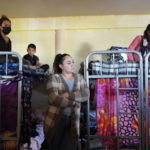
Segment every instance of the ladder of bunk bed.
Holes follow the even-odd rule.
[[[126,50],[123,50],[119,51],[98,51],[92,52],[86,57],[85,70],[85,76],[87,83],[88,87],[89,85],[89,81],[90,79],[107,78],[116,78],[117,88],[116,87],[117,103],[117,136],[104,136],[94,135],[90,135],[90,120],[89,116],[90,110],[90,103],[88,98],[87,107],[87,149],[90,150],[90,140],[95,138],[108,139],[117,139],[117,150],[120,150],[119,140],[122,139],[139,139],[139,150],[143,150],[144,149],[144,145],[143,140],[144,134],[143,130],[144,126],[142,107],[143,109],[143,63],[141,54],[139,52]],[[119,74],[113,75],[89,75],[89,63],[91,56],[96,55],[109,54],[124,53],[130,53],[128,52],[137,54],[139,57],[139,64],[140,68],[138,70],[138,74],[136,75],[128,75],[130,74],[124,75],[117,75]],[[121,113],[119,109],[119,91],[122,90],[138,90],[139,94],[139,114],[135,113],[125,113],[128,114],[135,114],[139,116],[139,136],[134,137],[132,136],[122,136],[124,137],[119,136],[119,116]],[[138,88],[119,88],[119,78],[131,78],[134,77],[138,78]]]
[[[144,67],[145,71],[144,69],[145,73],[145,106],[146,112],[145,110],[146,116],[146,131],[145,136],[146,134],[146,140],[144,139],[146,147],[146,150],[149,150],[149,120],[150,122],[149,117],[149,104],[150,106],[149,101],[149,95],[150,97],[149,92],[149,81],[150,77],[149,72],[150,65],[149,67],[150,63],[149,65],[150,52],[146,55],[145,60],[145,69]]]
[[[4,79],[8,80],[6,79],[12,79],[14,78],[20,73],[22,72],[22,58],[18,53],[14,52],[0,52],[0,55],[5,55],[6,57],[6,71],[5,69],[6,74],[4,75],[0,75],[0,80]],[[20,79],[18,82],[18,92],[17,99],[18,97],[17,102],[18,100],[17,109],[17,126],[16,131],[17,133],[15,137],[4,137],[0,135],[0,140],[5,141],[16,141],[17,143],[17,150],[20,150],[20,146],[19,143],[20,139],[20,135],[21,119],[21,96],[22,86],[22,82]],[[18,73],[17,75],[12,75],[8,75],[8,56],[9,56],[12,55],[17,56],[19,63],[18,61],[19,65],[18,63],[19,66],[18,69]],[[1,107],[1,87],[0,89],[0,109]],[[1,120],[1,110],[0,112],[0,122]]]

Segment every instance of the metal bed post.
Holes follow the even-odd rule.
[[[140,110],[139,115],[139,137],[141,141],[139,144],[140,150],[144,150],[144,123],[143,108],[144,108],[143,101],[143,59],[141,55],[141,53],[137,52],[137,54],[139,57],[139,62],[140,68],[138,70],[138,81],[140,81],[139,83],[139,87],[138,91],[139,95],[139,103],[141,107],[138,109],[140,109],[139,112]]]
[[[20,81],[22,80],[18,81],[18,108],[17,119],[18,117],[17,122],[17,142],[18,150],[20,149],[19,145],[20,146],[19,144],[20,140],[20,135],[21,121],[21,101],[22,97],[21,99],[22,91],[21,93],[22,89],[22,81]],[[21,56],[17,54],[17,55],[19,59],[19,73],[22,72],[22,57]]]
[[[118,137],[119,137],[119,79],[117,74],[116,76],[116,86],[117,100],[117,150],[120,150],[120,146],[119,143],[120,141]]]
[[[145,60],[145,103],[146,107],[145,105],[146,111],[146,150],[149,150],[149,91],[148,93],[149,89],[149,85],[148,84],[150,76],[149,73],[149,63],[148,59],[149,61],[150,52],[146,55]]]
[[[88,97],[87,106],[87,149],[89,150],[90,148],[90,136],[89,138],[90,132],[90,127],[89,129],[90,123],[89,115],[90,107],[90,102]],[[88,68],[90,55],[88,55],[86,59],[85,65],[84,69],[85,67],[85,70],[86,76],[85,76],[88,88],[89,88],[89,77]]]
[[[1,75],[1,79],[11,79],[15,78],[18,74],[22,72],[22,58],[18,53],[14,52],[0,52],[0,55],[6,55],[6,73],[5,75]],[[19,143],[20,138],[20,134],[21,118],[21,94],[22,86],[22,82],[20,79],[18,82],[18,97],[16,98],[18,98],[17,102],[18,100],[17,111],[17,137],[0,137],[0,141],[1,139],[6,141],[9,140],[16,140],[17,144],[17,149],[20,150]],[[19,66],[18,73],[17,75],[8,75],[8,58],[9,60],[8,56],[11,55],[13,55],[17,56],[19,62]]]
[[[87,57],[86,58],[85,70],[86,72],[86,80],[88,87],[89,85],[89,81],[90,79],[105,78],[116,78],[117,86],[116,92],[117,98],[117,136],[94,136],[90,135],[90,127],[89,129],[90,121],[89,117],[90,107],[90,103],[88,98],[87,107],[87,139],[88,145],[87,149],[90,150],[90,139],[93,138],[99,138],[106,139],[110,138],[117,139],[117,150],[121,149],[120,148],[119,141],[121,139],[139,139],[139,150],[144,150],[144,145],[143,141],[144,135],[144,128],[143,111],[143,64],[142,57],[140,53],[132,50],[123,50],[119,51],[97,51],[89,53]],[[89,75],[89,65],[90,57],[94,55],[111,54],[115,54],[119,53],[133,53],[139,56],[139,66],[138,73],[135,75],[129,75],[127,70],[127,74],[125,75],[116,74],[112,75],[101,75],[103,74],[95,75]],[[119,90],[138,90],[138,96],[139,112],[137,115],[139,118],[139,136],[120,136],[119,133],[119,114],[121,114],[119,108]],[[135,77],[138,79],[138,88],[119,88],[119,78],[132,78]],[[123,114],[131,114],[133,115],[137,113],[126,113],[126,112]]]
[[[144,124],[143,109],[144,108],[143,101],[143,60],[141,55],[140,58],[140,70],[138,70],[138,80],[140,80],[140,86],[139,84],[140,87],[138,93],[139,91],[139,103],[141,106],[140,111],[139,109],[140,113],[140,116],[138,117],[141,117],[141,123],[139,123],[139,131],[142,131],[138,133],[140,134],[139,135],[141,138],[141,142],[139,143],[140,145],[141,150],[145,149],[144,148],[144,139],[143,141],[144,135]]]
[[[1,76],[0,78],[0,111],[1,109]],[[1,110],[0,112],[0,130],[1,128]]]

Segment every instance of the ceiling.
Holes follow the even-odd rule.
[[[108,15],[112,15],[141,14],[150,14],[150,0],[0,0],[0,14],[4,14],[12,18],[19,18],[38,17],[47,17],[66,16],[83,16]]]

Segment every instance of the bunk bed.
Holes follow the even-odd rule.
[[[97,130],[96,134],[92,135],[90,129],[91,121],[90,117],[91,115],[90,102],[88,99],[87,108],[87,150],[91,149],[91,143],[92,139],[99,139],[99,147],[96,149],[105,149],[118,150],[123,148],[143,150],[144,142],[143,144],[144,127],[142,114],[143,106],[143,61],[140,53],[135,51],[123,50],[118,50],[116,51],[98,51],[92,52],[86,57],[85,70],[87,83],[88,87],[91,80],[97,80],[97,104],[95,112],[96,112],[96,118]],[[129,53],[135,53],[139,58],[139,63],[133,62],[128,62],[128,60],[123,58]]]
[[[20,130],[21,122],[21,100],[22,82],[22,78],[21,80],[22,72],[22,59],[20,55],[18,53],[14,52],[0,52],[0,58],[4,58],[2,64],[0,64],[0,149],[9,150],[14,150],[19,149]],[[12,58],[16,58],[16,62],[11,63]],[[12,146],[9,148],[10,144]]]
[[[15,149],[21,150],[20,145],[26,145],[26,149],[30,149],[30,147],[36,147],[35,150],[38,150],[42,141],[44,140],[44,135],[42,135],[43,129],[42,121],[37,117],[33,116],[32,103],[32,87],[33,81],[37,81],[41,83],[46,83],[48,80],[49,74],[44,72],[38,72],[32,69],[27,65],[23,64],[22,59],[18,53],[14,52],[0,52],[0,58],[2,58],[0,62],[0,150],[17,150]],[[38,144],[35,146],[34,142]],[[35,114],[38,115],[39,113]]]

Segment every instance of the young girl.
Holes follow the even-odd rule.
[[[80,118],[80,103],[85,101],[88,100],[89,91],[85,82],[82,76],[83,75],[75,74],[74,72],[75,64],[74,66],[74,61],[70,55],[68,54],[58,54],[55,58],[53,66],[54,68],[54,75],[51,76],[48,83],[47,88],[49,100],[49,104],[47,116],[46,116],[44,129],[46,141],[48,142],[48,149],[51,150],[74,150],[76,149],[76,145],[79,137],[79,132],[80,124],[79,126]]]

